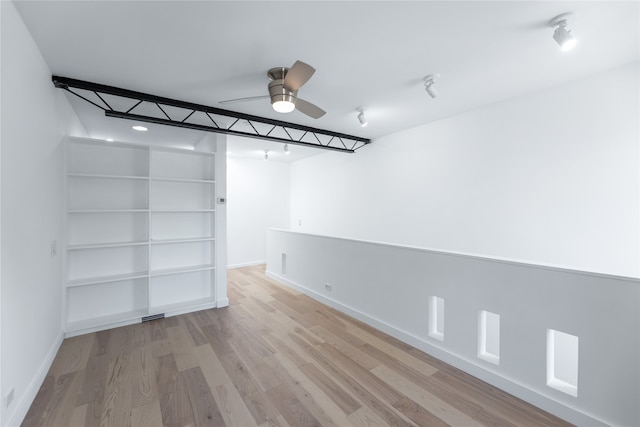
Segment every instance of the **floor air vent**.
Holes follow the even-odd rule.
[[[159,319],[163,319],[165,316],[164,312],[159,314],[151,315],[150,316],[142,317],[142,322],[145,322]]]

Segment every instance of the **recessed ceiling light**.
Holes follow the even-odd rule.
[[[142,132],[149,130],[146,127],[138,125],[134,126],[132,128],[137,131],[144,131]]]
[[[115,140],[111,138],[107,138],[106,141],[108,142],[112,142]]]

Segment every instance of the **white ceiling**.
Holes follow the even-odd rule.
[[[307,1],[289,2],[253,1],[20,1],[15,4],[54,75],[70,77],[359,136],[374,138],[639,60],[639,2],[591,1],[407,1]],[[292,65],[298,58],[318,69],[298,95],[328,111],[326,115],[316,121],[296,111],[285,116],[272,110],[267,99],[221,106],[218,101],[266,94],[268,68]],[[194,145],[203,137],[201,132],[150,125],[146,135],[132,134],[131,122],[103,117],[101,110],[73,99],[73,105],[91,136],[98,138],[143,139],[160,143]],[[570,11],[569,26],[579,43],[573,51],[562,53],[552,38],[553,29],[547,24],[554,16]],[[423,77],[435,73],[442,74],[437,86],[440,96],[433,100],[424,92]],[[282,148],[253,139],[243,144],[256,156],[266,147]],[[355,118],[357,107],[363,108],[370,124],[363,129]]]

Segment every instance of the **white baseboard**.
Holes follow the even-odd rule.
[[[261,265],[266,264],[266,260],[260,260],[258,261],[239,263],[235,264],[227,265],[227,269],[231,269]]]
[[[445,362],[533,405],[561,418],[577,425],[595,427],[605,427],[611,424],[596,418],[578,409],[570,407],[553,399],[553,397],[545,395],[522,384],[487,370],[473,361],[439,347],[436,343],[432,343],[405,331],[397,328],[340,302],[329,298],[287,278],[267,270],[266,275],[323,303],[355,318],[440,360]]]
[[[20,396],[13,412],[8,417],[8,421],[5,427],[18,427],[22,423],[42,384],[43,383],[64,338],[63,331],[60,330],[38,370],[32,379],[24,393]]]

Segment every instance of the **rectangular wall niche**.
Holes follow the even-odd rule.
[[[500,359],[500,315],[482,310],[479,312],[478,333],[478,357],[489,362],[499,365]]]
[[[572,335],[551,329],[547,329],[547,386],[563,392],[572,396],[577,397],[578,389],[578,360],[579,340],[577,336]]]
[[[429,299],[429,336],[438,340],[443,341],[444,339],[444,299],[436,296],[430,296]]]
[[[282,275],[286,275],[287,273],[287,255],[284,253],[282,253],[281,256],[281,273]]]

